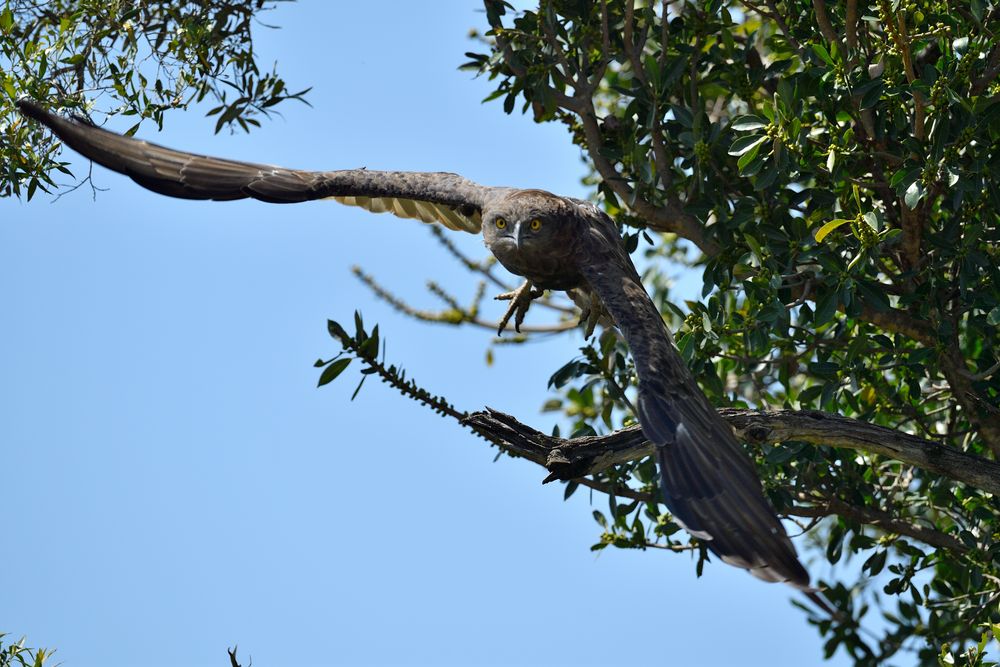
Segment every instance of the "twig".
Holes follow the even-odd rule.
[[[931,546],[943,548],[962,553],[969,551],[968,547],[958,539],[945,533],[903,520],[883,510],[853,505],[838,499],[819,498],[804,494],[799,494],[799,499],[814,504],[810,507],[798,506],[787,509],[788,513],[796,516],[811,517],[838,515],[864,524],[876,526],[888,532],[913,538]]]
[[[412,318],[422,321],[455,326],[467,324],[497,332],[499,322],[479,318],[472,310],[461,307],[435,283],[429,283],[428,287],[430,291],[446,301],[452,308],[442,312],[427,311],[414,308],[378,284],[373,277],[367,274],[359,266],[353,266],[351,272],[378,297],[390,304],[393,308]],[[519,330],[522,333],[560,333],[579,327],[579,321],[568,320],[557,324],[547,325],[522,325]],[[555,305],[549,305],[553,308],[563,310],[563,308]]]

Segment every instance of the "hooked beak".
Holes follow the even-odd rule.
[[[516,249],[520,251],[520,245],[521,237],[520,230],[521,222],[516,222],[514,225],[514,232],[513,236],[515,244]]]

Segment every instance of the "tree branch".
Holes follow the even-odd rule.
[[[790,507],[786,511],[789,515],[805,517],[821,517],[835,515],[850,519],[861,523],[878,527],[888,532],[913,538],[931,546],[948,549],[960,553],[966,553],[969,549],[964,543],[948,534],[907,521],[880,509],[856,506],[838,499],[818,499],[803,495],[802,500],[813,503],[813,507],[800,506]]]
[[[840,42],[839,38],[830,21],[826,9],[826,5],[824,0],[813,0],[813,5],[816,16],[817,23],[824,38],[832,45],[837,45],[838,49],[843,58],[843,46]]]
[[[949,385],[956,400],[961,407],[970,423],[975,427],[979,436],[996,457],[1000,457],[1000,415],[995,408],[981,398],[975,389],[964,359],[956,340],[951,340],[939,358],[941,370]]]
[[[696,217],[684,211],[681,203],[672,197],[659,206],[655,205],[641,196],[632,188],[609,160],[600,152],[603,144],[595,110],[589,100],[576,103],[573,109],[580,117],[585,136],[588,155],[602,178],[621,200],[625,203],[654,230],[675,233],[693,243],[708,256],[714,256],[721,251],[719,244],[705,236],[703,227]]]
[[[670,197],[659,206],[639,195],[601,152],[603,141],[593,100],[593,91],[600,83],[608,59],[604,58],[590,80],[582,81],[584,73],[579,73],[575,79],[568,73],[570,85],[574,87],[574,95],[570,97],[560,90],[547,86],[559,107],[579,117],[584,131],[585,148],[597,171],[621,201],[625,203],[654,230],[675,233],[693,243],[708,256],[716,255],[722,249],[716,242],[706,237],[703,226],[697,218],[683,210],[683,204],[675,197]],[[506,65],[516,77],[525,77],[527,73],[515,60],[513,50],[508,43],[498,40]],[[666,165],[660,167],[666,169]]]
[[[989,87],[1000,73],[1000,45],[994,45],[987,57],[987,63],[982,74],[973,81],[971,91],[972,95],[980,95]]]
[[[904,311],[893,308],[878,310],[864,303],[859,318],[889,332],[902,334],[932,349],[937,343],[937,334],[934,328],[925,320],[919,320]]]
[[[847,448],[880,455],[909,464],[992,493],[1000,493],[1000,464],[970,453],[962,452],[935,442],[880,426],[819,411],[797,411],[785,410],[770,412],[725,408],[718,411],[734,429],[739,439],[754,444],[767,444],[794,440],[813,444]],[[551,473],[545,481],[574,479],[598,472],[618,463],[634,460],[651,454],[653,449],[637,425],[603,436],[594,436],[566,439],[546,435],[504,413],[488,408],[468,415],[461,423],[501,446],[510,453],[530,460],[548,469]]]

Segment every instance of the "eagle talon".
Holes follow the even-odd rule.
[[[595,304],[593,297],[590,304],[586,309],[581,312],[580,322],[585,324],[585,339],[589,339],[593,333],[603,314],[602,309],[599,304]]]
[[[590,338],[599,322],[606,327],[614,325],[601,299],[595,292],[584,290],[574,290],[568,293],[581,310],[579,322],[585,329],[585,339]]]
[[[512,317],[514,318],[514,327],[516,332],[520,333],[520,327],[532,301],[544,294],[544,290],[535,288],[530,280],[526,280],[519,288],[496,296],[495,300],[509,300],[511,303],[499,324],[497,335],[501,335]]]

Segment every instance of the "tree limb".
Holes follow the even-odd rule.
[[[649,227],[657,231],[672,232],[691,241],[708,256],[715,256],[721,249],[718,243],[706,237],[703,226],[697,218],[683,210],[683,205],[675,198],[670,198],[658,206],[639,195],[613,165],[600,151],[603,144],[595,110],[589,102],[576,104],[574,110],[580,118],[586,141],[586,150],[596,169],[602,178],[621,200],[645,220]]]
[[[909,464],[992,493],[1000,493],[1000,464],[970,453],[962,452],[936,442],[869,423],[818,411],[800,411],[784,410],[769,412],[741,409],[722,408],[718,412],[734,429],[739,439],[754,444],[795,441],[853,449],[880,455]],[[488,408],[468,415],[461,423],[501,446],[510,453],[530,460],[548,469],[551,473],[545,481],[574,479],[598,472],[618,463],[634,460],[651,454],[653,450],[637,425],[603,436],[591,436],[567,439],[546,435],[506,414]]]
[[[843,46],[840,41],[838,36],[831,23],[828,16],[824,0],[813,0],[813,5],[816,16],[817,23],[824,38],[832,45],[837,45],[839,53],[843,54]]]

